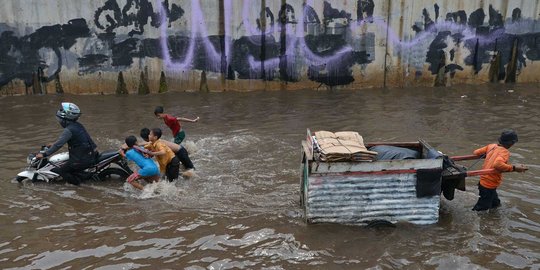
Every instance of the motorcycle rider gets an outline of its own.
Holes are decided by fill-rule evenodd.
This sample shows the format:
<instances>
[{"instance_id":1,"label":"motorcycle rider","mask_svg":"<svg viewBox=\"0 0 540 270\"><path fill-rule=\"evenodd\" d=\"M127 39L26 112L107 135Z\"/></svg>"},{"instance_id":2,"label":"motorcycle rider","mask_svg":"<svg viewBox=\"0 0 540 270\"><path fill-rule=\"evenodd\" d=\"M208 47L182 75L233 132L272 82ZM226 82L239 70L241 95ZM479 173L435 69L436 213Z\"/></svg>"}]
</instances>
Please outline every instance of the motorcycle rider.
<instances>
[{"instance_id":1,"label":"motorcycle rider","mask_svg":"<svg viewBox=\"0 0 540 270\"><path fill-rule=\"evenodd\" d=\"M37 154L35 158L41 158L50 156L62 147L66 143L68 144L69 154L69 158L67 162L61 166L51 170L61 176L67 182L75 185L79 185L81 180L76 174L81 172L85 169L95 164L97 160L98 154L96 145L82 124L77 121L81 114L79 107L75 103L63 102L60 109L56 113L56 118L59 123L64 129L58 140L49 147L44 153Z\"/></svg>"}]
</instances>

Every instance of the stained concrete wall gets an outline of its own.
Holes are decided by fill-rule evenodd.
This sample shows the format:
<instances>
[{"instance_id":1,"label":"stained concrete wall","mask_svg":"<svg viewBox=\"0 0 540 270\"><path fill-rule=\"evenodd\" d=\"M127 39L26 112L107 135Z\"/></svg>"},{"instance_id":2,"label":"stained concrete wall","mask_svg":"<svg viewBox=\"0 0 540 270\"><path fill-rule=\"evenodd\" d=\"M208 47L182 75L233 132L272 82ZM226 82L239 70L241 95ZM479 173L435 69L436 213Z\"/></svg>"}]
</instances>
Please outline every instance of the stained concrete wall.
<instances>
[{"instance_id":1,"label":"stained concrete wall","mask_svg":"<svg viewBox=\"0 0 540 270\"><path fill-rule=\"evenodd\" d=\"M515 0L338 0L328 1L310 0L2 0L3 7L0 11L0 93L39 93L61 91L73 93L113 93L118 90L135 93L149 87L150 92L167 89L177 91L205 91L320 88L334 87L355 89L369 87L397 87L421 85L442 86L459 83L473 83L536 82L540 46L538 16L540 12L539 1Z\"/></svg>"}]
</instances>

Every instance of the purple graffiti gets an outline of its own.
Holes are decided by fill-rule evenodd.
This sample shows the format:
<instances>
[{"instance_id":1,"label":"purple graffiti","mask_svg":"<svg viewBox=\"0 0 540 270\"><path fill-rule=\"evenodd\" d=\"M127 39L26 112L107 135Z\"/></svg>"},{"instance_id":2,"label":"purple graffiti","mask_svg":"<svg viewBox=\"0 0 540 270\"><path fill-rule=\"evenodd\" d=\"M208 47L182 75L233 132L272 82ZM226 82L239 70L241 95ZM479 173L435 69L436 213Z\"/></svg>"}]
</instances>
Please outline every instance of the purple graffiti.
<instances>
[{"instance_id":1,"label":"purple graffiti","mask_svg":"<svg viewBox=\"0 0 540 270\"><path fill-rule=\"evenodd\" d=\"M298 23L296 28L296 32L294 36L288 36L287 45L287 51L293 51L295 47L299 46L301 49L309 65L319 65L335 63L343 56L343 54L352 51L352 47L347 46L338 50L332 55L322 57L313 52L306 43L305 38L305 29L303 23ZM279 63L279 57L264 60L264 66L268 69L274 69L278 67ZM244 11L244 19L243 21L247 31L253 34L254 33L261 34L261 32L248 24L249 20L247 19L248 13ZM250 67L254 70L259 71L261 66L261 61L256 60L250 56L249 61ZM304 22L304 15L308 6L313 4L313 0L311 0L304 6L304 10L300 15L298 19L299 22ZM294 61L294 56L289 54L286 57L288 62ZM292 32L292 27L286 24L287 33ZM271 29L265 33L269 34L274 29ZM244 5L244 10L247 10L246 3ZM282 29L279 25L276 29ZM280 30L276 30L277 33Z\"/></svg>"},{"instance_id":2,"label":"purple graffiti","mask_svg":"<svg viewBox=\"0 0 540 270\"><path fill-rule=\"evenodd\" d=\"M191 68L195 53L195 43L197 38L201 39L207 54L208 66L212 67L211 70L216 71L220 71L219 62L220 64L221 54L214 47L208 39L208 33L203 13L200 4L198 0L191 0L191 30L189 46L182 61L174 62L170 54L168 42L168 37L166 19L167 21L166 12L163 6L161 6L159 16L161 21L160 32L160 43L163 54L163 57L166 67L175 70L187 70ZM226 37L229 24L232 7L231 6L231 0L225 0L225 21L226 23L225 32ZM225 54L229 56L230 46L230 42L225 42ZM155 0L158 5L160 0Z\"/></svg>"},{"instance_id":3,"label":"purple graffiti","mask_svg":"<svg viewBox=\"0 0 540 270\"><path fill-rule=\"evenodd\" d=\"M230 36L232 35L228 35L228 32L231 26L232 14L232 4L231 0L226 0L224 4L224 14L225 34L224 32L225 37ZM231 62L232 56L230 52L231 50L231 41L227 39L225 41L225 50L226 58L227 62Z\"/></svg>"},{"instance_id":4,"label":"purple graffiti","mask_svg":"<svg viewBox=\"0 0 540 270\"><path fill-rule=\"evenodd\" d=\"M221 53L217 51L208 39L208 34L204 17L199 1L195 0L191 0L191 29L189 45L182 59L177 61L173 60L169 51L168 36L169 38L167 19L165 11L161 4L156 0L156 4L161 7L159 16L161 21L160 28L160 43L163 54L164 63L167 68L175 70L187 70L191 68L194 60L196 39L200 39L204 47L207 57L209 66L215 71L219 70L219 62L221 58ZM336 51L333 55L322 57L310 50L305 41L304 28L304 23L299 23L296 28L296 33L290 24L285 25L286 33L294 33L294 35L287 35L287 51L293 51L298 45L309 64L318 65L330 63L334 62L352 49L348 46ZM249 40L255 44L260 44L260 39L254 37L262 34L260 29L250 23L249 16L249 12L252 8L251 2L248 0L243 3L243 25L250 38ZM232 5L231 0L225 0L225 36L230 36L229 33L232 9ZM277 57L264 60L264 66L268 69L274 69L278 67L280 58ZM252 56L247 58L251 69L258 72L261 68L261 61L256 60ZM225 43L225 53L227 61L231 61L231 42L227 39ZM270 27L264 32L267 35L280 32L281 26L276 27ZM295 56L291 55L287 55L287 60L293 61ZM297 20L303 22L304 18L302 12ZM312 4L313 0L308 3Z\"/></svg>"},{"instance_id":5,"label":"purple graffiti","mask_svg":"<svg viewBox=\"0 0 540 270\"><path fill-rule=\"evenodd\" d=\"M303 5L303 10L298 15L296 24L286 23L283 29L280 20L265 29L264 34L250 18L250 14L253 10L254 3L250 0L244 0L242 8L242 25L246 32L247 39L254 45L261 45L261 35L270 36L281 33L282 29L286 30L286 52L294 52L299 48L300 56L288 53L284 56L289 66L293 65L294 61L300 57L309 65L328 65L339 64L339 59L353 51L352 47L348 45L334 50L333 54L322 56L310 49L306 42L306 25L303 18L308 12L307 7L311 8L315 1L309 0ZM163 54L164 63L167 68L175 70L187 70L192 68L196 51L196 44L198 40L206 52L206 59L209 69L213 71L219 71L222 52L216 49L209 39L204 15L198 0L191 0L191 31L189 39L189 45L181 59L173 60L171 56L168 39L169 37L166 13L159 0L154 0L160 8L160 44ZM450 21L436 21L423 31L419 31L411 40L403 40L388 24L385 19L373 16L368 19L362 17L355 23L347 24L348 30L355 31L366 24L373 24L380 28L382 33L387 33L387 42L397 50L409 49L432 39L435 32L448 31L462 34L462 41L477 40L481 44L489 44L504 33L504 29L498 29L485 36L477 36L474 28L466 25ZM225 58L229 63L232 57L231 50L232 43L230 36L233 5L232 0L225 0L224 5L225 40L224 45ZM264 66L264 70L272 70L279 67L280 57L267 58L262 61L258 60L252 55L246 55L251 71L260 72Z\"/></svg>"},{"instance_id":6,"label":"purple graffiti","mask_svg":"<svg viewBox=\"0 0 540 270\"><path fill-rule=\"evenodd\" d=\"M243 2L242 15L243 17L242 22L246 31L248 35L249 36L253 36L262 35L262 31L252 24L250 22L249 15L250 13L253 9L253 5L250 0L246 0ZM266 35L270 35L274 32L274 28L272 24L271 27L268 27L265 32ZM256 1L260 3L260 1L258 0Z\"/></svg>"}]
</instances>

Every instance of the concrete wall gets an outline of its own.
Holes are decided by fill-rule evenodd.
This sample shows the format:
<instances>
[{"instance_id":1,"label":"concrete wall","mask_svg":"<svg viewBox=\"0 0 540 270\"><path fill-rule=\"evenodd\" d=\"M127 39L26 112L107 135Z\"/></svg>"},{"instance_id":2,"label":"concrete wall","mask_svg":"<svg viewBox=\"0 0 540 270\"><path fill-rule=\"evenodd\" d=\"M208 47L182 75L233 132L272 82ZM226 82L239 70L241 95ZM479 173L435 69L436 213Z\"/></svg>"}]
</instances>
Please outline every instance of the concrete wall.
<instances>
[{"instance_id":1,"label":"concrete wall","mask_svg":"<svg viewBox=\"0 0 540 270\"><path fill-rule=\"evenodd\" d=\"M433 85L441 86L458 83L511 82L536 82L540 50L538 15L540 11L539 1L520 0L347 0L118 0L3 0L0 12L0 88L1 94L54 92L85 93L144 92L147 84L151 92L168 89L175 91L205 91L322 88L330 87L351 88Z\"/></svg>"}]
</instances>

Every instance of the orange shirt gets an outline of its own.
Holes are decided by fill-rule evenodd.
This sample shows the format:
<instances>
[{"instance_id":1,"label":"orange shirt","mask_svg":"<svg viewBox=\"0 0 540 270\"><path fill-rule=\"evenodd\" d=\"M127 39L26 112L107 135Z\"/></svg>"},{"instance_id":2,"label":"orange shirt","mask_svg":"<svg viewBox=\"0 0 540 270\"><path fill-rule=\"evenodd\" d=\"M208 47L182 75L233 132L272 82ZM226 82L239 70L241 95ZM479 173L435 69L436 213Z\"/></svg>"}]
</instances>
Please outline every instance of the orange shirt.
<instances>
[{"instance_id":1,"label":"orange shirt","mask_svg":"<svg viewBox=\"0 0 540 270\"><path fill-rule=\"evenodd\" d=\"M160 168L160 172L163 173L167 170L166 169L167 164L171 162L171 161L175 156L175 155L169 147L165 145L162 141L158 139L157 141L148 143L145 147L147 149L153 152L158 152L164 150L166 151L165 155L155 156Z\"/></svg>"},{"instance_id":2,"label":"orange shirt","mask_svg":"<svg viewBox=\"0 0 540 270\"><path fill-rule=\"evenodd\" d=\"M495 189L501 184L503 176L502 177L502 172L509 172L513 170L513 166L508 163L510 152L504 147L497 144L491 144L475 150L473 153L480 156L487 153L485 160L483 164L482 169L491 169L493 168L497 170L497 172L492 174L482 175L480 178L480 183L483 187L491 189Z\"/></svg>"}]
</instances>

